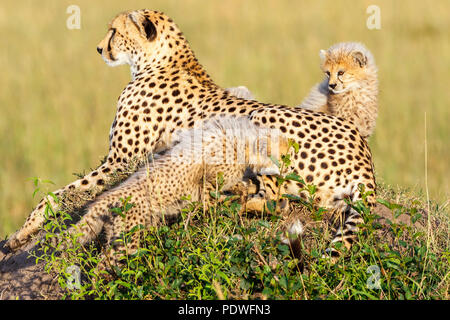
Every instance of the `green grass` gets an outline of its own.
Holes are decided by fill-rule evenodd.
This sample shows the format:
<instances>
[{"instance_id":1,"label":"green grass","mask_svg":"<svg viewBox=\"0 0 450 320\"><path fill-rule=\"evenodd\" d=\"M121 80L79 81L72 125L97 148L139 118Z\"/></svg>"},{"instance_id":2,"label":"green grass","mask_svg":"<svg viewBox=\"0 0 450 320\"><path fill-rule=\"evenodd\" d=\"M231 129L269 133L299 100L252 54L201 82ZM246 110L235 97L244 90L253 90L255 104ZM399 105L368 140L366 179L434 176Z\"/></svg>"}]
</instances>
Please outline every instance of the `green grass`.
<instances>
[{"instance_id":1,"label":"green grass","mask_svg":"<svg viewBox=\"0 0 450 320\"><path fill-rule=\"evenodd\" d=\"M45 228L47 239L62 231L63 240L74 244L70 249L59 250L60 240L55 247L43 240L43 254L36 260L45 262L47 272L55 272L65 293L61 298L72 299L343 299L448 299L449 287L450 261L448 231L449 221L430 218L443 213L438 206L427 216L421 208L425 205L417 199L405 206L391 201L378 200L393 216L383 222L365 206L363 201L353 204L365 219L358 236L358 242L347 252L341 247L345 254L334 264L322 255L329 242L329 221L317 217L320 208L304 211L301 217L307 229L301 240L300 254L293 257L291 248L281 242L283 217L265 214L254 216L239 213L240 206L237 202L218 203L207 211L202 210L200 203L193 203L184 209L179 220L170 226L154 227L141 231L141 246L135 254L123 252L122 266L113 270L108 278L102 276L106 274L97 270L100 251L108 249L97 245L101 238L86 247L81 247L76 240L76 236L70 237L63 232L71 217L63 214L58 218L49 210L50 219ZM74 283L72 269L74 265L80 268L82 276L78 288L70 288ZM115 210L125 217L130 203L126 203ZM122 235L120 241L127 241L138 229ZM314 217L314 222L308 224L308 218ZM401 221L397 220L402 215L408 219Z\"/></svg>"},{"instance_id":2,"label":"green grass","mask_svg":"<svg viewBox=\"0 0 450 320\"><path fill-rule=\"evenodd\" d=\"M300 102L312 86L323 77L319 69L318 51L340 41L362 41L373 53L379 66L380 88L380 108L376 131L370 142L378 177L390 185L398 185L425 192L425 148L424 113L427 112L428 190L431 198L443 202L449 201L449 172L450 152L448 147L449 87L448 75L450 56L448 36L450 3L445 0L435 1L430 5L422 1L410 1L407 6L399 2L386 1L316 1L306 4L295 1L176 1L172 0L95 2L83 0L77 2L81 9L81 30L66 29L66 9L73 1L24 1L3 1L0 5L0 36L4 44L0 54L2 116L0 120L0 236L4 237L19 227L38 200L32 198L33 183L27 178L36 177L53 180L58 188L76 179L71 173L95 168L107 152L109 127L114 117L116 100L130 78L128 67L108 68L94 49L104 35L107 22L120 11L135 8L158 9L173 17L186 35L199 59L219 85L225 86L247 85L261 101L294 105ZM378 4L381 10L381 30L367 30L366 24L368 4Z\"/></svg>"},{"instance_id":3,"label":"green grass","mask_svg":"<svg viewBox=\"0 0 450 320\"><path fill-rule=\"evenodd\" d=\"M448 299L450 284L450 252L449 233L450 221L446 208L419 198L405 190L395 190L381 184L377 208L369 209L366 199L373 191L366 192L361 188L362 199L350 204L365 220L359 227L357 240L349 250L339 243L333 244L342 254L336 262L323 255L333 234L335 214L315 205L315 186L306 184L298 175L285 171L290 163L290 156L283 156L276 162L281 172L278 182L280 186L288 180L301 181L309 197L302 198L291 195L281 195L291 200L291 211L278 216L275 212L276 202L268 202L269 213L249 214L241 209L241 205L229 198L220 203L217 199L210 208L202 208L202 202L192 202L184 208L175 223L147 227L138 226L127 232L122 232L116 241L128 243L134 233L139 232L140 245L136 252L121 251L117 253L122 264L99 271L99 263L105 266L101 253L106 252L110 244L105 245L101 234L88 246L80 246L76 234L69 235L66 231L78 213L55 212L49 205L46 210L47 220L39 251L33 255L37 262L44 261L46 271L55 274L63 291L61 298L68 299L308 299ZM292 238L285 232L294 219L301 221L305 230L296 243L286 244L281 239ZM109 209L125 220L133 204L132 196L122 200L122 206ZM219 187L210 195L220 200L222 178ZM74 283L74 267L80 271ZM46 241L57 236L59 241Z\"/></svg>"}]
</instances>

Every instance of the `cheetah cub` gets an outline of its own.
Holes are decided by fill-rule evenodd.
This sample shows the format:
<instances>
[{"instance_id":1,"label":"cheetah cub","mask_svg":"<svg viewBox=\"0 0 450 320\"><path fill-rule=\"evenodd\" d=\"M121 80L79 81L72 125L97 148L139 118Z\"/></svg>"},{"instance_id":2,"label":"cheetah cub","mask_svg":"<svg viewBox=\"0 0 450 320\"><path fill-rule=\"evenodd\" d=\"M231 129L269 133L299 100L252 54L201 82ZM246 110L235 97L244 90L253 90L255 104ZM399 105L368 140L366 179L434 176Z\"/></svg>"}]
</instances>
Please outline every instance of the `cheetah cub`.
<instances>
[{"instance_id":1,"label":"cheetah cub","mask_svg":"<svg viewBox=\"0 0 450 320\"><path fill-rule=\"evenodd\" d=\"M366 138L371 136L375 128L376 121L378 110L378 105L377 101L378 91L377 69L374 58L371 53L365 46L360 43L350 42L344 42L333 45L327 50L320 50L321 68L327 77L320 83L313 87L306 99L298 107L323 112L347 119L353 122L358 128L362 136Z\"/></svg>"},{"instance_id":2,"label":"cheetah cub","mask_svg":"<svg viewBox=\"0 0 450 320\"><path fill-rule=\"evenodd\" d=\"M135 173L117 187L100 195L87 209L86 213L79 222L68 230L69 234L83 234L76 240L83 245L92 240L103 230L105 230L107 245L110 249L102 261L101 268L108 268L108 264L118 264L115 253L125 249L123 241L119 241L121 232L127 232L137 225L154 226L173 218L189 202L182 197L190 196L190 201L203 201L205 208L211 204L211 193L218 188L217 179L218 174L223 173L222 191L245 190L244 173L249 169L256 174L279 174L279 169L272 160L272 156L279 159L279 155L288 153L289 145L287 139L281 137L275 129L259 129L246 118L223 117L205 122L202 127L184 130L177 134L175 146L151 159ZM111 208L121 206L121 200L130 196L133 207L122 216L111 212ZM135 233L126 248L129 253L135 252L139 243L139 233ZM55 237L54 246L60 240ZM67 244L61 244L60 248L64 248Z\"/></svg>"},{"instance_id":3,"label":"cheetah cub","mask_svg":"<svg viewBox=\"0 0 450 320\"><path fill-rule=\"evenodd\" d=\"M378 91L377 68L372 54L365 46L359 43L351 42L342 42L332 46L327 50L320 50L321 68L326 75L326 78L312 88L309 94L301 104L296 107L327 113L336 116L344 118L353 122L358 128L362 136L367 138L371 136L375 128L376 121L378 110L378 105L377 101ZM228 88L227 91L238 97L246 99L253 100L254 98L250 91L243 86Z\"/></svg>"}]
</instances>

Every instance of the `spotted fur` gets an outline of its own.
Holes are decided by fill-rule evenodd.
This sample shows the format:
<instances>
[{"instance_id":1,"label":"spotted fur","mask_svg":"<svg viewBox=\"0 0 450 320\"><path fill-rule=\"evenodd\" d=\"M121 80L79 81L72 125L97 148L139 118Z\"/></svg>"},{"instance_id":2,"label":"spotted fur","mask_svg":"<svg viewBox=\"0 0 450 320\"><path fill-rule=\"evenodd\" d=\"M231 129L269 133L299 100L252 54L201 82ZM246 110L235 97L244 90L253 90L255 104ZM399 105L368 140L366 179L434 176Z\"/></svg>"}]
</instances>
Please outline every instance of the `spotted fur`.
<instances>
[{"instance_id":1,"label":"spotted fur","mask_svg":"<svg viewBox=\"0 0 450 320\"><path fill-rule=\"evenodd\" d=\"M246 189L243 181L244 173L249 170L255 173L268 172L276 175L280 171L272 160L286 153L289 147L288 141L275 130L257 128L247 117L235 118L226 117L216 120L206 121L203 126L177 133L175 146L164 153L148 159L148 163L115 188L102 194L90 205L80 221L68 230L68 234L77 234L77 242L83 244L94 239L104 229L106 234L106 255L102 265L116 264L119 257L116 252L126 249L121 236L139 226L156 226L165 221L171 221L190 201L203 203L206 209L214 202L210 193L221 188L221 192ZM114 207L122 207L121 199L129 198L133 206L123 217L110 210ZM139 232L132 234L132 239L127 245L127 252L132 255L139 246ZM219 174L223 180L222 185L217 184ZM60 242L59 238L52 238L55 245ZM60 246L61 250L70 243Z\"/></svg>"},{"instance_id":2,"label":"spotted fur","mask_svg":"<svg viewBox=\"0 0 450 320\"><path fill-rule=\"evenodd\" d=\"M82 178L55 192L58 196L70 190L105 190L108 176L115 171L121 171L134 158L142 158L153 152L166 148L172 144L172 135L177 129L194 127L196 123L225 114L229 115L246 116L257 126L279 130L286 138L294 139L300 146L299 152L293 155L290 169L304 178L307 183L318 185L316 195L320 203L332 208L337 208L347 215L342 230L336 237L350 242L354 240L354 234L362 218L345 204L344 198L360 199L360 195L356 190L358 184L366 185L366 191L375 191L372 157L368 145L353 123L337 117L299 108L293 108L237 98L215 84L197 60L185 37L173 20L160 12L145 10L120 13L108 26L107 36L98 44L98 49L106 63L112 66L126 63L130 65L132 78L118 99L116 115L110 130L110 148L105 163ZM42 200L27 219L23 227L9 238L7 245L12 249L20 247L44 222L44 209L46 201L55 204L51 198ZM302 186L297 183L291 182L286 185L287 192L296 194ZM274 176L267 176L267 180L274 180ZM371 197L369 203L375 203Z\"/></svg>"}]
</instances>

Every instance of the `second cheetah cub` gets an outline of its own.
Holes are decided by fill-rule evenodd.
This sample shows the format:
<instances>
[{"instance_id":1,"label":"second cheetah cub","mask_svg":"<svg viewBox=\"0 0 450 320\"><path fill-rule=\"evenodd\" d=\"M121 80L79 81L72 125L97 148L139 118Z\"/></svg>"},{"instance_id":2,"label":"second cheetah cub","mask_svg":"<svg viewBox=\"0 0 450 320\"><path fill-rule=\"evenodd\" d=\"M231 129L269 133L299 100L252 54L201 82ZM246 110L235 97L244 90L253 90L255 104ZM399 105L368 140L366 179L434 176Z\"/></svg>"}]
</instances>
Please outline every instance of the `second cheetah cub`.
<instances>
[{"instance_id":1,"label":"second cheetah cub","mask_svg":"<svg viewBox=\"0 0 450 320\"><path fill-rule=\"evenodd\" d=\"M314 86L307 97L299 106L306 109L328 113L352 121L358 128L360 132L366 139L371 136L375 128L378 111L378 88L377 69L374 58L369 50L362 43L348 42L342 42L332 46L327 50L320 50L321 68L327 77L320 83Z\"/></svg>"},{"instance_id":2,"label":"second cheetah cub","mask_svg":"<svg viewBox=\"0 0 450 320\"><path fill-rule=\"evenodd\" d=\"M154 226L178 214L189 202L182 197L190 196L190 201L203 201L206 208L211 204L211 193L219 187L217 182L219 173L223 175L222 191L245 190L244 174L249 168L256 174L279 174L279 169L273 161L273 156L277 159L289 150L289 142L279 134L278 130L257 128L248 118L225 117L206 122L202 127L183 131L177 135L175 145L161 154L155 156L144 166L115 188L102 194L88 207L87 211L80 221L68 230L68 234L81 234L77 239L78 243L84 244L93 240L104 229L107 245L110 249L99 268L107 268L106 260L111 265L117 264L117 251L125 250L129 253L135 252L139 244L139 233L134 233L131 241L126 246L120 241L122 232L128 232L137 226ZM131 196L133 207L123 215L115 214L111 209L122 205L121 199L125 199ZM55 236L53 245L57 245L59 240ZM67 244L61 243L59 249L64 249Z\"/></svg>"},{"instance_id":3,"label":"second cheetah cub","mask_svg":"<svg viewBox=\"0 0 450 320\"><path fill-rule=\"evenodd\" d=\"M327 50L320 50L321 64L321 68L326 75L326 78L311 89L309 94L298 107L302 108L326 113L352 121L358 128L360 132L366 139L371 136L375 128L378 111L378 87L377 68L372 54L363 44L354 42L342 42L332 46ZM243 99L253 100L254 98L250 91L244 86L240 86L226 89L232 94Z\"/></svg>"}]
</instances>

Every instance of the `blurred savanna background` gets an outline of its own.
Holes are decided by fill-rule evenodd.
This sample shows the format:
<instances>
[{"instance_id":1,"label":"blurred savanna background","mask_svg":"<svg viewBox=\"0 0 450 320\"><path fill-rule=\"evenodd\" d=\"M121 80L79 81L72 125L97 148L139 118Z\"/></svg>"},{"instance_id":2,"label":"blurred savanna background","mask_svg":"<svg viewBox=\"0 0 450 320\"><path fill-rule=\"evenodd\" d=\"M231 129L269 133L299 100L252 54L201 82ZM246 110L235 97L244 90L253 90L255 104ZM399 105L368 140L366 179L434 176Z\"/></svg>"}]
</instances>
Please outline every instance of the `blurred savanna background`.
<instances>
[{"instance_id":1,"label":"blurred savanna background","mask_svg":"<svg viewBox=\"0 0 450 320\"><path fill-rule=\"evenodd\" d=\"M449 0L421 1L358 1L218 0L87 1L83 0L1 1L0 9L0 237L4 238L20 226L39 199L33 196L34 186L31 177L52 180L56 184L45 186L49 192L76 179L73 173L87 172L98 165L108 151L108 134L115 112L117 98L130 79L128 66L109 68L96 51L96 45L104 36L107 24L116 14L124 10L145 8L163 11L175 20L187 37L198 58L218 84L224 87L246 85L260 101L296 105L305 97L311 86L323 78L319 66L319 50L341 41L362 41L373 53L379 68L380 94L377 127L370 141L375 163L378 182L395 188L408 188L423 198L428 190L429 197L444 206L448 205L450 186L450 150L448 146L450 134L449 81L450 59L450 4ZM381 16L381 30L369 30L366 23L371 14L365 11L369 5L378 5ZM72 14L65 12L70 5L78 5L81 11L81 29L69 29L66 23Z\"/></svg>"}]
</instances>

